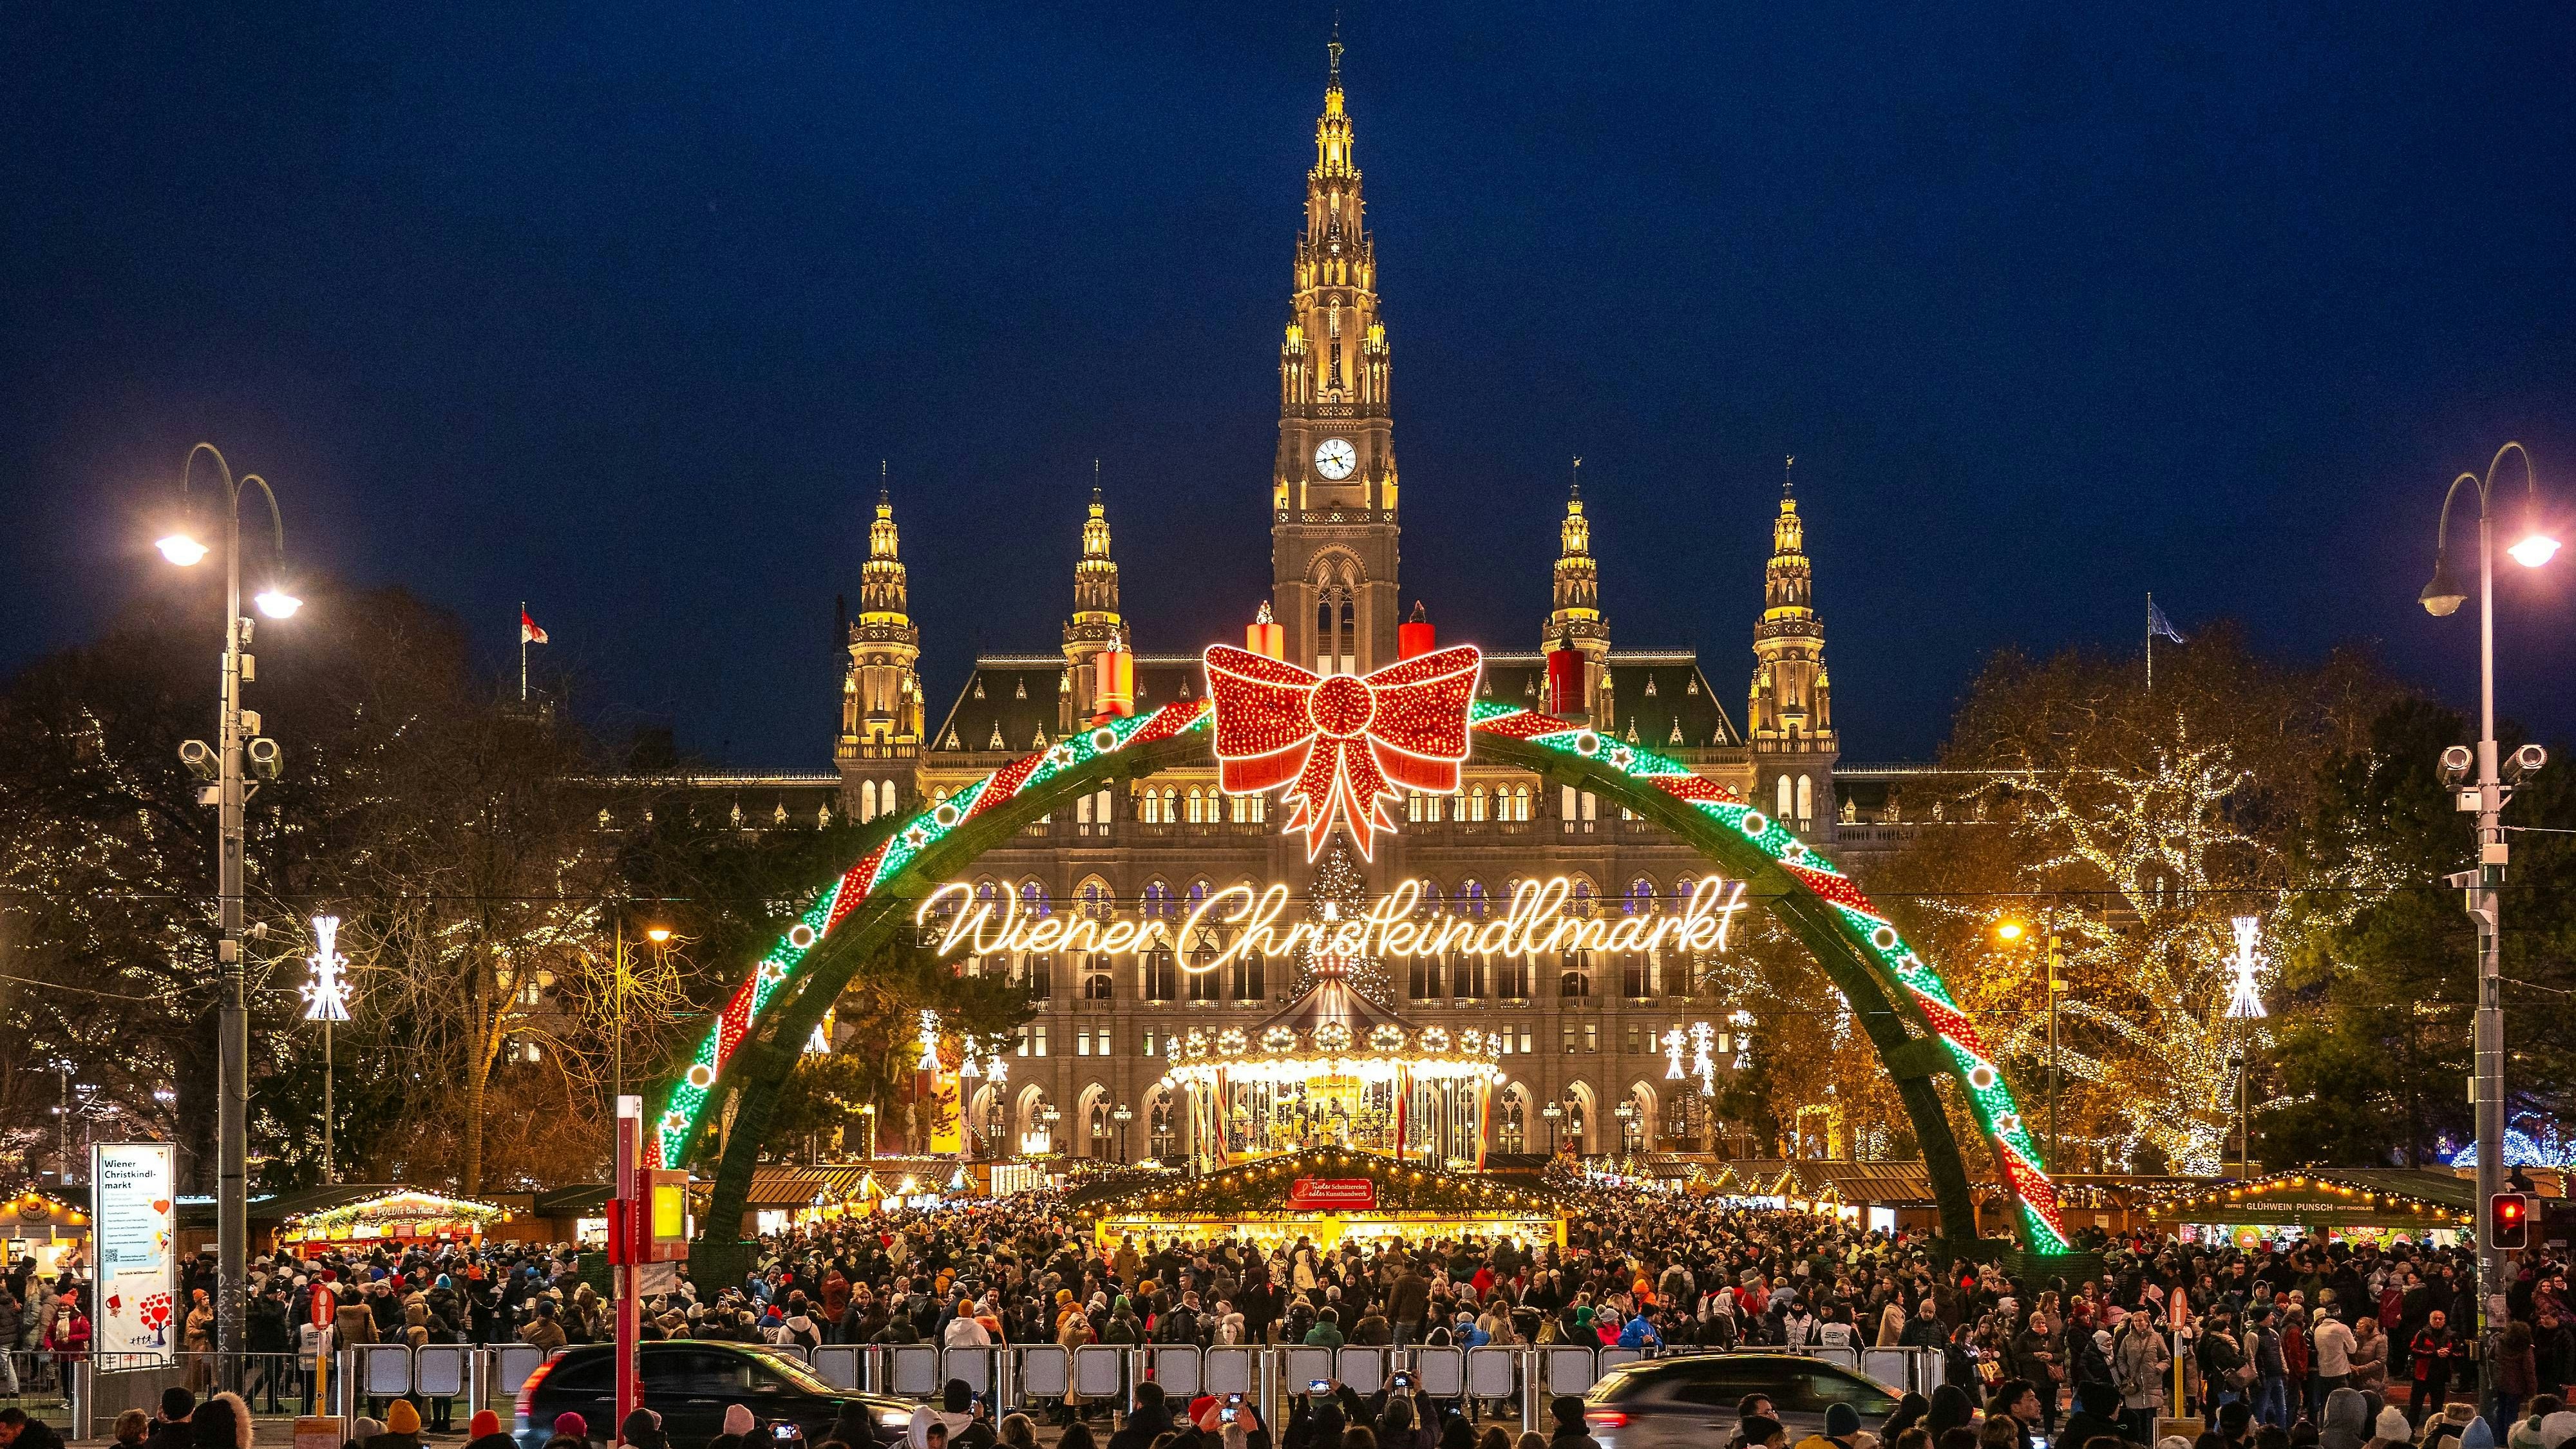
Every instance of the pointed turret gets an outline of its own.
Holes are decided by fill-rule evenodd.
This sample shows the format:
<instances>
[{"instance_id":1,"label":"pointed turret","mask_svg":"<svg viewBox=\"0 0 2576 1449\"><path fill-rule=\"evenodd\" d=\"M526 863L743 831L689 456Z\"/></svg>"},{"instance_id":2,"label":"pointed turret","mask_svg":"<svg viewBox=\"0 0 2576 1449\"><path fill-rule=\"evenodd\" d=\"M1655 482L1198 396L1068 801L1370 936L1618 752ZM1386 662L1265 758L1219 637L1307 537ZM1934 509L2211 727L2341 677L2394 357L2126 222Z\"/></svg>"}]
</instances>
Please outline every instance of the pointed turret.
<instances>
[{"instance_id":1,"label":"pointed turret","mask_svg":"<svg viewBox=\"0 0 2576 1449\"><path fill-rule=\"evenodd\" d=\"M1569 648L1583 656L1584 672L1579 701L1566 703L1565 709L1590 714L1598 728L1610 728L1608 690L1610 637L1605 616L1599 605L1597 567L1589 545L1589 523L1580 489L1580 456L1573 459L1568 501L1560 526L1560 554L1554 566L1552 609L1543 628L1540 646L1543 652Z\"/></svg>"},{"instance_id":2,"label":"pointed turret","mask_svg":"<svg viewBox=\"0 0 2576 1449\"><path fill-rule=\"evenodd\" d=\"M1829 830L1833 814L1829 770L1839 746L1832 725L1829 681L1824 662L1824 630L1813 604L1811 564L1803 549L1803 526L1794 492L1793 456L1786 461L1780 505L1773 521L1774 549L1765 570L1764 606L1752 646L1758 660L1750 683L1747 725L1757 756L1757 788L1765 791L1762 804L1803 831L1819 821Z\"/></svg>"},{"instance_id":3,"label":"pointed turret","mask_svg":"<svg viewBox=\"0 0 2576 1449\"><path fill-rule=\"evenodd\" d=\"M861 821L894 809L911 794L912 763L918 758L923 726L923 710L918 679L919 634L909 615L907 572L899 556L899 534L891 502L889 468L881 459L879 496L869 530L868 558L863 567L858 618L847 626L846 641L849 657L844 684L843 717L835 754L842 777L844 813Z\"/></svg>"},{"instance_id":4,"label":"pointed turret","mask_svg":"<svg viewBox=\"0 0 2576 1449\"><path fill-rule=\"evenodd\" d=\"M1118 638L1123 631L1117 566L1111 555L1111 536L1100 478L1100 461L1095 458L1095 476L1088 513L1081 531L1081 554L1075 569L1074 611L1064 630L1064 647L1073 688L1064 697L1064 729L1093 715L1091 658Z\"/></svg>"}]
</instances>

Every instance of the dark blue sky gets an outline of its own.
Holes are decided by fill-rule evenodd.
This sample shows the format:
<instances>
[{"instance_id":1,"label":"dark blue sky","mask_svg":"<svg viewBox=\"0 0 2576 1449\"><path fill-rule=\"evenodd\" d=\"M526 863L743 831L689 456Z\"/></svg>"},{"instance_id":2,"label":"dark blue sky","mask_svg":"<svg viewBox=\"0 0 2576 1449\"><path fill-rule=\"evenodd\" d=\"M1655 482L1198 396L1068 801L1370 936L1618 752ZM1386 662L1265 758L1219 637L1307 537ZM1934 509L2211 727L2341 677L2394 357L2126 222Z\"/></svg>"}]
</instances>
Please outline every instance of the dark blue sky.
<instances>
[{"instance_id":1,"label":"dark blue sky","mask_svg":"<svg viewBox=\"0 0 2576 1449\"><path fill-rule=\"evenodd\" d=\"M973 648L1053 647L1094 455L1104 457L1128 611L1148 649L1230 636L1265 590L1276 349L1322 77L1327 6L378 6L12 7L1 17L0 474L10 481L0 668L85 636L155 574L147 544L185 446L204 436L279 484L298 557L360 580L401 582L485 625L495 675L508 668L521 596L557 641L539 656L605 729L666 721L688 745L745 765L823 766L836 713L832 596L854 592L878 458L889 457L935 699L943 706ZM2184 625L2229 611L2284 648L2377 636L2407 673L2466 702L2474 624L2417 610L2441 484L2513 435L2533 444L2565 523L2576 516L2576 14L2563 5L1765 6L1353 4L1346 71L1394 351L1409 596L1426 597L1446 636L1528 648L1543 612L1568 454L1581 453L1615 640L1697 646L1737 712L1781 454L1796 452L1848 756L1923 754L1987 650L2136 640L2147 589ZM2503 707L2561 734L2576 726L2576 557L2502 592Z\"/></svg>"}]
</instances>

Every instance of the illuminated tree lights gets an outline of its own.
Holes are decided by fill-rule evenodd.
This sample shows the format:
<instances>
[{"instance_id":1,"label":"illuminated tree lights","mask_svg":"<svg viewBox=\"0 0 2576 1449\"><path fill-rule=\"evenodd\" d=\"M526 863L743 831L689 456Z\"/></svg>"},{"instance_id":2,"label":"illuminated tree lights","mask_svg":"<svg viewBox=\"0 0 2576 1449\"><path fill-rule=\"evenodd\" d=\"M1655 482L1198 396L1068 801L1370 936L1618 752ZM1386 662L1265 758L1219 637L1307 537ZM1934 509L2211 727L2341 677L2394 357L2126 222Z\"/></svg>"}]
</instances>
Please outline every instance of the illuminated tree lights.
<instances>
[{"instance_id":1,"label":"illuminated tree lights","mask_svg":"<svg viewBox=\"0 0 2576 1449\"><path fill-rule=\"evenodd\" d=\"M1732 831L1833 910L1845 936L1904 987L1955 1068L1974 1118L1993 1143L2022 1211L2028 1240L2040 1252L2064 1252L2068 1246L2053 1185L2001 1070L1937 973L1836 867L1785 827L1669 757L1518 706L1475 700L1466 707L1468 727L1592 763L1656 790ZM646 1148L657 1166L681 1159L724 1068L756 1022L814 948L850 911L964 823L1098 757L1208 726L1209 702L1178 700L1149 715L1113 720L1013 762L910 820L826 889L727 1002L681 1082L675 1086ZM1284 689L1297 681L1269 676L1277 662L1219 646L1210 649L1212 691L1220 652L1231 667L1262 667L1254 682ZM1302 746L1286 723L1263 754L1258 739L1237 741L1236 757L1273 759ZM1353 730L1340 739L1364 738L1377 722L1329 712L1315 724ZM1452 654L1443 650L1379 672L1370 681ZM1450 681L1451 675L1399 676L1391 685ZM1445 788L1456 788L1455 761Z\"/></svg>"}]
</instances>

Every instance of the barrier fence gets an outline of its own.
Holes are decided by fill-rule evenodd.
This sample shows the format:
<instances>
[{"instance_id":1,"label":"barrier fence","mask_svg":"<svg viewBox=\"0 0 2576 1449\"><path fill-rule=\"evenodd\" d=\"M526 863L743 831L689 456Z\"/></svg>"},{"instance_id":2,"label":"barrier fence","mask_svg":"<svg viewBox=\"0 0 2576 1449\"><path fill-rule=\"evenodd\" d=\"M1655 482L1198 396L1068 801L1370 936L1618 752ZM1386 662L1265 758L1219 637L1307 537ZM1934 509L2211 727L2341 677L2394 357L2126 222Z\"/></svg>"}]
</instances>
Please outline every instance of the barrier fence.
<instances>
[{"instance_id":1,"label":"barrier fence","mask_svg":"<svg viewBox=\"0 0 2576 1449\"><path fill-rule=\"evenodd\" d=\"M1895 1348L1599 1349L1576 1345L1454 1347L1098 1345L943 1348L932 1345L755 1345L746 1347L803 1368L830 1388L920 1400L935 1399L949 1380L961 1380L1000 1412L1048 1413L1073 1398L1088 1407L1131 1408L1137 1384L1153 1382L1174 1399L1242 1394L1273 1429L1285 1420L1287 1398L1319 1380L1337 1381L1364 1397L1385 1388L1399 1370L1414 1376L1417 1393L1482 1419L1517 1416L1526 1428L1540 1428L1546 1398L1582 1394L1611 1369L1640 1359L1786 1353L1836 1364L1897 1390L1928 1393L1942 1383L1946 1358L1940 1349ZM311 1362L291 1355L244 1355L247 1398L256 1416L305 1412L378 1416L391 1399L409 1398L433 1416L442 1403L457 1423L482 1406L510 1414L521 1386L551 1355L528 1345L376 1345L355 1345L336 1354L324 1402L316 1403ZM164 1387L210 1388L215 1381L212 1355L60 1366L39 1380L20 1354L17 1404L30 1410L59 1408L82 1439L124 1407L151 1407Z\"/></svg>"}]
</instances>

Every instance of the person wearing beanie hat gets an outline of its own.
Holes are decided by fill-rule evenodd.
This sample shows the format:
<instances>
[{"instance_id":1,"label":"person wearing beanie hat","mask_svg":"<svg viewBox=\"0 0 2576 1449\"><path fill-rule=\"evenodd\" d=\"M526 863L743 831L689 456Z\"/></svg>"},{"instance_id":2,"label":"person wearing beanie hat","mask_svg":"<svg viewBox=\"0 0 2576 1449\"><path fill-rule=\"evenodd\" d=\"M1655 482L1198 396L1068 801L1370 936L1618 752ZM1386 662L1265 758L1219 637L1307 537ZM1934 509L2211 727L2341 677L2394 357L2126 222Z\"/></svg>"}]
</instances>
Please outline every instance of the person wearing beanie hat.
<instances>
[{"instance_id":1,"label":"person wearing beanie hat","mask_svg":"<svg viewBox=\"0 0 2576 1449\"><path fill-rule=\"evenodd\" d=\"M2497 1441L2484 1415L2472 1419L2462 1432L2460 1438L2460 1449L2497 1449Z\"/></svg>"},{"instance_id":2,"label":"person wearing beanie hat","mask_svg":"<svg viewBox=\"0 0 2576 1449\"><path fill-rule=\"evenodd\" d=\"M417 1408L406 1399L394 1399L388 1408L384 1431L363 1442L361 1449L421 1449L421 1421Z\"/></svg>"},{"instance_id":3,"label":"person wearing beanie hat","mask_svg":"<svg viewBox=\"0 0 2576 1449\"><path fill-rule=\"evenodd\" d=\"M2371 1443L2385 1449L2389 1446L2405 1446L2411 1441L2410 1426L2404 1411L2390 1404L2381 1410L2373 1427L2374 1437Z\"/></svg>"},{"instance_id":4,"label":"person wearing beanie hat","mask_svg":"<svg viewBox=\"0 0 2576 1449\"><path fill-rule=\"evenodd\" d=\"M1837 1401L1829 1406L1825 1417L1824 1438L1849 1449L1861 1426L1857 1411L1849 1402Z\"/></svg>"},{"instance_id":5,"label":"person wearing beanie hat","mask_svg":"<svg viewBox=\"0 0 2576 1449\"><path fill-rule=\"evenodd\" d=\"M1570 1395L1562 1395L1551 1400L1550 1411L1556 1429L1549 1441L1550 1449L1602 1449L1588 1433L1584 1418L1584 1404L1581 1398Z\"/></svg>"},{"instance_id":6,"label":"person wearing beanie hat","mask_svg":"<svg viewBox=\"0 0 2576 1449\"><path fill-rule=\"evenodd\" d=\"M553 1424L553 1439L549 1441L550 1445L556 1441L569 1440L577 1444L587 1444L587 1421L579 1412L567 1411L558 1415Z\"/></svg>"},{"instance_id":7,"label":"person wearing beanie hat","mask_svg":"<svg viewBox=\"0 0 2576 1449\"><path fill-rule=\"evenodd\" d=\"M467 1449L516 1449L515 1441L504 1431L499 1415L492 1409L483 1409L475 1412L469 1421Z\"/></svg>"}]
</instances>

